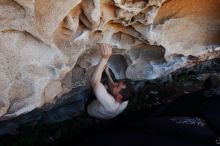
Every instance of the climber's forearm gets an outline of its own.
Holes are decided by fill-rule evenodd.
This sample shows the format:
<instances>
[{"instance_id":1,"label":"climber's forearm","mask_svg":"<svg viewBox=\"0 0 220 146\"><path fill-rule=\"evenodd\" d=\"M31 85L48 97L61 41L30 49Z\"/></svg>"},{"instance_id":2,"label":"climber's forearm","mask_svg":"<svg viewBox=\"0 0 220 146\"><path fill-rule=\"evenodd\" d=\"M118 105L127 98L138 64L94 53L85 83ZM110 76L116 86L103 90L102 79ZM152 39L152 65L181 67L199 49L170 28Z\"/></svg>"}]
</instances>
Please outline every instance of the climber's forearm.
<instances>
[{"instance_id":1,"label":"climber's forearm","mask_svg":"<svg viewBox=\"0 0 220 146\"><path fill-rule=\"evenodd\" d=\"M98 83L101 83L101 80L102 74L108 61L108 59L106 58L102 58L95 71L93 74L91 81L92 86L93 86Z\"/></svg>"}]
</instances>

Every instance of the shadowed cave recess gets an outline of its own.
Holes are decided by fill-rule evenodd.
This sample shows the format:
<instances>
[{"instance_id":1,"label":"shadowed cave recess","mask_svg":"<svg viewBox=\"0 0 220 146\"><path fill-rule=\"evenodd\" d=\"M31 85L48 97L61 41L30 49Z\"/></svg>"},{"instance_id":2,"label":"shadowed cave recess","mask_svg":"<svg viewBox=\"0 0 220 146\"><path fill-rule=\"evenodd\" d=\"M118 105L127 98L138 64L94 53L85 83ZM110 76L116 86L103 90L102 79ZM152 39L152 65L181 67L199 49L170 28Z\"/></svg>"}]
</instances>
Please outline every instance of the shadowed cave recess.
<instances>
[{"instance_id":1,"label":"shadowed cave recess","mask_svg":"<svg viewBox=\"0 0 220 146\"><path fill-rule=\"evenodd\" d=\"M129 79L135 91L135 96L131 101L125 113L158 105L171 102L179 96L203 89L216 88L212 92L218 94L216 89L220 84L219 66L220 50L220 1L215 0L126 0L23 0L0 0L0 100L0 136L24 134L28 126L41 125L50 125L60 128L58 138L66 131L61 127L70 121L76 125L71 128L78 126L79 122L83 123L82 128L98 122L85 116L84 106L91 93L90 79L101 58L101 52L98 44L107 43L113 46L113 54L109 60L108 65L116 79ZM43 139L46 144L57 138L53 135L51 141L49 131Z\"/></svg>"}]
</instances>

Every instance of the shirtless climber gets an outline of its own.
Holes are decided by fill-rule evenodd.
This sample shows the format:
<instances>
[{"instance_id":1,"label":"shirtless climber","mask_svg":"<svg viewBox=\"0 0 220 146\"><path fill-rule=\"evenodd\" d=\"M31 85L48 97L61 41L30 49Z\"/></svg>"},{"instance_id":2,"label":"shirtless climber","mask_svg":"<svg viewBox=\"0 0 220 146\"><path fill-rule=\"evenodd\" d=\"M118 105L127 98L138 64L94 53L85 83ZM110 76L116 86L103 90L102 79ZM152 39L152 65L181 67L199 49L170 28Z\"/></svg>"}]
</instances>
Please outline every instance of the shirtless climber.
<instances>
[{"instance_id":1,"label":"shirtless climber","mask_svg":"<svg viewBox=\"0 0 220 146\"><path fill-rule=\"evenodd\" d=\"M123 82L125 81L114 82L110 74L109 70L107 66L107 63L112 53L112 48L110 45L106 44L102 44L101 46L102 54L102 58L93 75L91 81L92 86L96 99L91 102L88 106L87 111L90 116L95 117L101 119L111 119L115 117L122 112L127 107L128 103L128 101L123 101L125 95L126 96L133 96L125 90L129 89L125 86L128 84ZM105 71L108 77L109 83L109 92L111 93L108 93L106 88L105 87L101 82L101 80L102 74L105 69Z\"/></svg>"}]
</instances>

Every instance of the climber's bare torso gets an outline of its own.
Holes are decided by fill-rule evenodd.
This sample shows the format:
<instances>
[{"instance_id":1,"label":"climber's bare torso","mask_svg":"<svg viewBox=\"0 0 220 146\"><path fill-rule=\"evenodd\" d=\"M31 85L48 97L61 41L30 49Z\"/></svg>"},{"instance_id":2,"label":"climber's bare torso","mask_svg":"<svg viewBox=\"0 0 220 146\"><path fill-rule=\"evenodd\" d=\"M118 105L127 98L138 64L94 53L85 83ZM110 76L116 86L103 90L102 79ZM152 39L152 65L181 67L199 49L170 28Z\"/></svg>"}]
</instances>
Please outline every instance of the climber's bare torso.
<instances>
[{"instance_id":1,"label":"climber's bare torso","mask_svg":"<svg viewBox=\"0 0 220 146\"><path fill-rule=\"evenodd\" d=\"M127 107L128 103L128 101L123 101L125 102L120 103L115 100L113 96L108 93L105 88L102 84L98 85L97 85L95 90L94 91L97 98L96 100L95 100L89 105L87 110L89 114L90 115L97 118L102 119L109 119L113 118L122 112ZM105 103L104 105L100 103L97 99L101 99Z\"/></svg>"}]
</instances>

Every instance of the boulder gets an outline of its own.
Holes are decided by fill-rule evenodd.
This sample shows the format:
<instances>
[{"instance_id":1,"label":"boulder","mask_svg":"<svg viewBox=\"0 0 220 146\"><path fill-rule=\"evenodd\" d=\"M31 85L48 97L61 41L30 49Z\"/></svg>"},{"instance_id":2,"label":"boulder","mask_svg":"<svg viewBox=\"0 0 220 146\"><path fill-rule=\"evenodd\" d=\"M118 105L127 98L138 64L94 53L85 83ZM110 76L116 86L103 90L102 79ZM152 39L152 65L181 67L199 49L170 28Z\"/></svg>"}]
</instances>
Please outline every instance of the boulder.
<instances>
[{"instance_id":1,"label":"boulder","mask_svg":"<svg viewBox=\"0 0 220 146\"><path fill-rule=\"evenodd\" d=\"M0 105L0 119L2 120L18 116L18 115L32 111L33 109L42 107L47 104L53 104L64 94L75 88L81 87L85 89L90 87L90 80L93 72L101 57L101 53L97 43L107 43L113 46L113 55L109 62L109 66L117 79L122 79L127 78L133 80L152 80L171 73L178 69L192 66L204 61L220 57L220 13L218 12L220 8L220 0L191 0L189 1L183 0L103 0L2 0L0 2Z\"/></svg>"}]
</instances>

